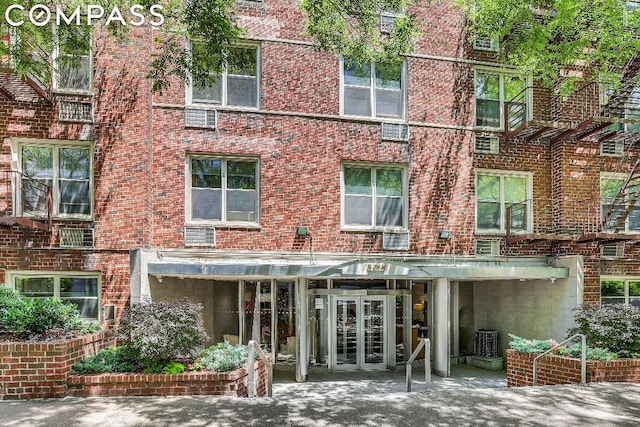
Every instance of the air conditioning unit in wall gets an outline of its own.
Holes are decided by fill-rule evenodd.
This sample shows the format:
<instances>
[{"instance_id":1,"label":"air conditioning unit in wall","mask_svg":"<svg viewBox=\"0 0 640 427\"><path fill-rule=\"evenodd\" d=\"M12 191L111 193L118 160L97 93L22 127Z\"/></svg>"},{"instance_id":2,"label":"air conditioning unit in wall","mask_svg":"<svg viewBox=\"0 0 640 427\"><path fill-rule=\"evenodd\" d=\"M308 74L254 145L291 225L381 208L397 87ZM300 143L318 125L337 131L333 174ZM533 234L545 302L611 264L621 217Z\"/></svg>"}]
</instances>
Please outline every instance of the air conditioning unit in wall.
<instances>
[{"instance_id":1,"label":"air conditioning unit in wall","mask_svg":"<svg viewBox=\"0 0 640 427\"><path fill-rule=\"evenodd\" d=\"M383 242L383 250L409 250L409 232L385 232L382 234Z\"/></svg>"},{"instance_id":2,"label":"air conditioning unit in wall","mask_svg":"<svg viewBox=\"0 0 640 427\"><path fill-rule=\"evenodd\" d=\"M474 135L474 153L480 153L497 154L499 151L499 138L492 136L486 136Z\"/></svg>"},{"instance_id":3,"label":"air conditioning unit in wall","mask_svg":"<svg viewBox=\"0 0 640 427\"><path fill-rule=\"evenodd\" d=\"M59 228L58 234L59 244L60 247L71 248L94 247L94 228Z\"/></svg>"},{"instance_id":4,"label":"air conditioning unit in wall","mask_svg":"<svg viewBox=\"0 0 640 427\"><path fill-rule=\"evenodd\" d=\"M497 39L486 36L475 36L473 40L473 50L480 50L496 52L499 50L499 44Z\"/></svg>"},{"instance_id":5,"label":"air conditioning unit in wall","mask_svg":"<svg viewBox=\"0 0 640 427\"><path fill-rule=\"evenodd\" d=\"M487 240L479 239L477 241L476 239L475 255L489 255L500 256L500 240Z\"/></svg>"},{"instance_id":6,"label":"air conditioning unit in wall","mask_svg":"<svg viewBox=\"0 0 640 427\"><path fill-rule=\"evenodd\" d=\"M601 144L601 155L605 156L622 157L624 150L624 143L621 141L603 141Z\"/></svg>"},{"instance_id":7,"label":"air conditioning unit in wall","mask_svg":"<svg viewBox=\"0 0 640 427\"><path fill-rule=\"evenodd\" d=\"M603 244L601 247L601 258L624 258L624 243L620 242L619 243Z\"/></svg>"},{"instance_id":8,"label":"air conditioning unit in wall","mask_svg":"<svg viewBox=\"0 0 640 427\"><path fill-rule=\"evenodd\" d=\"M184 240L185 246L200 246L215 247L216 239L215 228L210 226L185 226L184 231Z\"/></svg>"},{"instance_id":9,"label":"air conditioning unit in wall","mask_svg":"<svg viewBox=\"0 0 640 427\"><path fill-rule=\"evenodd\" d=\"M205 108L195 107L185 107L185 127L202 128L208 128L215 129L217 126L217 110Z\"/></svg>"},{"instance_id":10,"label":"air conditioning unit in wall","mask_svg":"<svg viewBox=\"0 0 640 427\"><path fill-rule=\"evenodd\" d=\"M65 101L62 100L58 102L58 120L62 122L78 122L89 123L93 122L92 104L91 102Z\"/></svg>"},{"instance_id":11,"label":"air conditioning unit in wall","mask_svg":"<svg viewBox=\"0 0 640 427\"><path fill-rule=\"evenodd\" d=\"M402 123L382 123L381 132L381 140L402 141L409 141L409 125Z\"/></svg>"}]
</instances>

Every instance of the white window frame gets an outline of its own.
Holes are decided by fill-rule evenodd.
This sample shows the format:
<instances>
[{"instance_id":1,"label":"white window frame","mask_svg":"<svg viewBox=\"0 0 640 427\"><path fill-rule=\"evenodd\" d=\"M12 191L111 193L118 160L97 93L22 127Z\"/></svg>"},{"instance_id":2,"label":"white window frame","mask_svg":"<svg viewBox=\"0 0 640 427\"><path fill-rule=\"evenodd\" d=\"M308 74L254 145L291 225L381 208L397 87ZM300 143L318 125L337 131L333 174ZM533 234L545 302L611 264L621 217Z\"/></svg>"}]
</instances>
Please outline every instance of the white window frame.
<instances>
[{"instance_id":1,"label":"white window frame","mask_svg":"<svg viewBox=\"0 0 640 427\"><path fill-rule=\"evenodd\" d=\"M89 72L88 81L88 87L83 89L63 88L59 87L60 71L58 64L58 59L61 54L60 53L56 26L53 26L54 40L54 46L52 54L53 65L52 80L52 86L55 92L69 94L81 94L88 95L93 93L93 51L93 33L91 36L91 46L87 55L82 56L88 56L89 65L88 74Z\"/></svg>"},{"instance_id":2,"label":"white window frame","mask_svg":"<svg viewBox=\"0 0 640 427\"><path fill-rule=\"evenodd\" d=\"M205 102L197 100L193 101L193 95L192 91L193 87L193 82L190 76L187 82L185 89L185 104L189 106L198 106L221 107L248 110L259 110L261 105L261 45L258 43L251 43L247 42L234 45L233 47L244 48L251 48L256 50L256 107L228 105L227 100L227 72L226 67L222 70L221 83L221 103L209 102ZM187 40L187 49L190 55L191 53L191 49L194 42L190 40Z\"/></svg>"},{"instance_id":3,"label":"white window frame","mask_svg":"<svg viewBox=\"0 0 640 427\"><path fill-rule=\"evenodd\" d=\"M600 196L599 199L600 215L600 220L604 219L603 201L602 192L602 182L604 179L613 180L618 180L624 182L627 176L627 175L619 173L609 172L600 172L599 188L599 192ZM622 230L622 233L640 233L640 227L634 229L630 229L629 216L626 217L625 222L624 230ZM635 205L639 207L640 205Z\"/></svg>"},{"instance_id":4,"label":"white window frame","mask_svg":"<svg viewBox=\"0 0 640 427\"><path fill-rule=\"evenodd\" d=\"M401 85L402 113L401 117L381 117L376 116L376 108L375 63L371 62L369 93L371 106L371 115L366 116L354 115L349 115L344 113L345 99L345 94L344 57L340 55L339 61L340 89L340 101L339 112L341 116L362 118L364 117L387 122L406 122L408 106L407 73L407 63L406 59L402 59L401 72Z\"/></svg>"},{"instance_id":5,"label":"white window frame","mask_svg":"<svg viewBox=\"0 0 640 427\"><path fill-rule=\"evenodd\" d=\"M97 318L82 318L88 320L102 321L102 282L101 273L97 272L60 271L34 270L17 270L15 271L7 271L5 275L5 285L13 289L16 289L15 285L16 279L23 278L53 278L54 282L54 292L53 297L62 299L63 301L67 298L60 298L60 278L93 278L97 279L97 293L96 297L98 310L97 314Z\"/></svg>"},{"instance_id":6,"label":"white window frame","mask_svg":"<svg viewBox=\"0 0 640 427\"><path fill-rule=\"evenodd\" d=\"M186 155L185 206L185 226L209 225L226 226L240 228L260 228L260 223L261 191L260 192L261 170L260 158L252 156L234 156L196 153ZM222 194L221 199L222 203L221 210L221 220L195 219L191 217L192 213L191 186L191 159L206 159L221 160L223 164L222 169ZM255 213L256 221L226 221L226 214L227 182L227 161L250 161L255 162L256 186L256 197L255 201L256 211Z\"/></svg>"},{"instance_id":7,"label":"white window frame","mask_svg":"<svg viewBox=\"0 0 640 427\"><path fill-rule=\"evenodd\" d=\"M602 281L618 281L624 283L624 297L615 297L618 298L624 298L624 304L630 306L634 307L640 310L640 307L636 306L630 304L631 298L637 298L640 302L640 296L631 296L629 293L629 282L636 281L640 281L640 277L634 276L600 276L600 302L602 306L604 300L612 297L606 297L605 296L603 300L602 291Z\"/></svg>"},{"instance_id":8,"label":"white window frame","mask_svg":"<svg viewBox=\"0 0 640 427\"><path fill-rule=\"evenodd\" d=\"M474 96L474 101L473 106L474 110L473 123L474 129L479 130L493 131L497 132L504 131L504 110L505 102L510 101L505 99L504 80L505 76L514 77L520 77L524 79L525 89L526 120L529 121L533 118L532 103L532 93L531 88L532 84L532 80L531 76L526 76L514 70L509 70L501 68L481 67L476 67L474 70L473 92ZM476 83L478 74L488 74L499 74L499 100L500 104L499 109L500 113L499 122L499 127L481 126L476 125L477 117L477 113L476 108L477 104L476 91Z\"/></svg>"},{"instance_id":9,"label":"white window frame","mask_svg":"<svg viewBox=\"0 0 640 427\"><path fill-rule=\"evenodd\" d=\"M408 168L406 164L390 163L350 162L342 162L340 173L340 190L341 212L341 230L346 231L362 231L385 232L405 232L409 231L409 227L408 222L409 218L408 179ZM375 226L376 204L375 179L372 179L372 212L371 225L361 225L345 224L345 194L346 196L344 170L349 167L353 168L370 169L392 169L401 170L402 174L402 200L403 214L402 218L403 226Z\"/></svg>"},{"instance_id":10,"label":"white window frame","mask_svg":"<svg viewBox=\"0 0 640 427\"><path fill-rule=\"evenodd\" d=\"M29 146L50 147L54 149L53 154L53 175L52 179L53 183L52 189L53 207L52 217L56 219L71 219L84 221L88 221L92 220L94 213L94 143L89 141L51 140L29 139L16 139L12 141L12 159L13 169L22 172L22 146ZM89 185L89 214L63 214L59 213L60 190L59 180L59 152L60 148L77 148L88 149L90 158ZM14 201L20 201L22 198L22 186L20 182L14 182ZM18 216L29 216L29 214L22 212L20 202L14 203L14 213Z\"/></svg>"},{"instance_id":11,"label":"white window frame","mask_svg":"<svg viewBox=\"0 0 640 427\"><path fill-rule=\"evenodd\" d=\"M525 178L526 182L526 223L526 230L512 230L513 234L531 233L533 228L533 208L532 204L533 196L533 172L510 171L490 169L477 169L474 176L475 198L475 225L477 234L488 235L504 235L506 232L506 205L504 189L504 178L508 177L519 178ZM484 229L478 227L478 192L477 183L479 175L486 175L500 177L500 225L500 229Z\"/></svg>"}]
</instances>

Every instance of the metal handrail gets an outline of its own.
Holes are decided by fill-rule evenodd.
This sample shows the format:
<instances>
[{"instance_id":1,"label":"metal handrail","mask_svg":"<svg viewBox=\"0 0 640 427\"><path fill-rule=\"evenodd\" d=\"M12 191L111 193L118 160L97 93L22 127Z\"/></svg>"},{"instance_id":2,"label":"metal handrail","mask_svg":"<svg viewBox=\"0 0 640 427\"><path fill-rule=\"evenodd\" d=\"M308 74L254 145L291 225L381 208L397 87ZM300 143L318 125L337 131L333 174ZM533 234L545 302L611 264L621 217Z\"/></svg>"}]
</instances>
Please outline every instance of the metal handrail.
<instances>
[{"instance_id":1,"label":"metal handrail","mask_svg":"<svg viewBox=\"0 0 640 427\"><path fill-rule=\"evenodd\" d=\"M272 394L273 366L256 341L250 340L248 344L248 397L251 398L255 397L255 351L256 349L262 361L267 365L268 373L267 396L271 398Z\"/></svg>"},{"instance_id":2,"label":"metal handrail","mask_svg":"<svg viewBox=\"0 0 640 427\"><path fill-rule=\"evenodd\" d=\"M543 356L551 352L563 344L576 338L577 337L581 337L581 383L582 385L586 384L586 336L583 334L576 334L571 337L565 340L548 350L534 358L533 363L533 386L537 385L537 372L538 360Z\"/></svg>"},{"instance_id":3,"label":"metal handrail","mask_svg":"<svg viewBox=\"0 0 640 427\"><path fill-rule=\"evenodd\" d=\"M431 381L431 364L430 351L431 347L429 338L420 338L418 344L416 348L413 352L406 364L406 378L407 392L411 392L412 372L412 364L417 357L420 351L424 348L425 350L425 382L427 386Z\"/></svg>"}]
</instances>

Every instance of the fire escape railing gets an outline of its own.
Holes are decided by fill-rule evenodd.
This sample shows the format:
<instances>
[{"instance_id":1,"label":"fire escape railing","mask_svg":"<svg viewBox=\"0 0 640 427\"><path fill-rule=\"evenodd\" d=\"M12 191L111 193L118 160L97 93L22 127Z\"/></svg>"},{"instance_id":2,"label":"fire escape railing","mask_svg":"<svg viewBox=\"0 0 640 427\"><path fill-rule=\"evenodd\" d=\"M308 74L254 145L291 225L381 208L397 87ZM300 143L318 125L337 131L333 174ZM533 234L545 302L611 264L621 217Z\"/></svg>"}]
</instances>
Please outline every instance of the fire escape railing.
<instances>
[{"instance_id":1,"label":"fire escape railing","mask_svg":"<svg viewBox=\"0 0 640 427\"><path fill-rule=\"evenodd\" d=\"M11 170L2 170L0 174L0 223L9 225L20 224L48 231L52 229L53 211L53 196L51 187L40 180L31 177L19 171Z\"/></svg>"}]
</instances>

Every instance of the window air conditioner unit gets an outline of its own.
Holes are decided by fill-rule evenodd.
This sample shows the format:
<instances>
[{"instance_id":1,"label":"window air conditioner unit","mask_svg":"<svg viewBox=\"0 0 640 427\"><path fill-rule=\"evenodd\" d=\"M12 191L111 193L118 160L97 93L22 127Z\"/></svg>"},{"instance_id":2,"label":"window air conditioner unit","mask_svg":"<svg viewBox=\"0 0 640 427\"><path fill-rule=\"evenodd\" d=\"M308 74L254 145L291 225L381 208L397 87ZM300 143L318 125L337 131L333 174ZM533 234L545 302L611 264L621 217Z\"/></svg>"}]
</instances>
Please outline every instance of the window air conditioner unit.
<instances>
[{"instance_id":1,"label":"window air conditioner unit","mask_svg":"<svg viewBox=\"0 0 640 427\"><path fill-rule=\"evenodd\" d=\"M92 107L91 102L65 101L58 101L58 120L64 122L80 122L89 123L93 122Z\"/></svg>"},{"instance_id":2,"label":"window air conditioner unit","mask_svg":"<svg viewBox=\"0 0 640 427\"><path fill-rule=\"evenodd\" d=\"M94 247L94 228L59 228L59 247L71 248Z\"/></svg>"},{"instance_id":3,"label":"window air conditioner unit","mask_svg":"<svg viewBox=\"0 0 640 427\"><path fill-rule=\"evenodd\" d=\"M476 242L475 255L492 255L496 256L500 255L500 240L485 240L477 239Z\"/></svg>"},{"instance_id":4,"label":"window air conditioner unit","mask_svg":"<svg viewBox=\"0 0 640 427\"><path fill-rule=\"evenodd\" d=\"M499 151L499 137L480 136L476 135L474 137L474 152L478 153L482 153L497 154Z\"/></svg>"},{"instance_id":5,"label":"window air conditioner unit","mask_svg":"<svg viewBox=\"0 0 640 427\"><path fill-rule=\"evenodd\" d=\"M185 127L204 128L208 128L215 129L217 126L217 111L212 109L192 107L185 107Z\"/></svg>"},{"instance_id":6,"label":"window air conditioner unit","mask_svg":"<svg viewBox=\"0 0 640 427\"><path fill-rule=\"evenodd\" d=\"M601 258L620 258L624 257L624 243L614 243L610 244L603 244L601 247Z\"/></svg>"},{"instance_id":7,"label":"window air conditioner unit","mask_svg":"<svg viewBox=\"0 0 640 427\"><path fill-rule=\"evenodd\" d=\"M473 40L473 50L480 50L496 52L499 50L499 44L497 39L486 36L475 36Z\"/></svg>"},{"instance_id":8,"label":"window air conditioner unit","mask_svg":"<svg viewBox=\"0 0 640 427\"><path fill-rule=\"evenodd\" d=\"M204 246L215 247L215 227L199 226L189 226L184 228L184 238L185 246Z\"/></svg>"},{"instance_id":9,"label":"window air conditioner unit","mask_svg":"<svg viewBox=\"0 0 640 427\"><path fill-rule=\"evenodd\" d=\"M383 250L409 250L409 232L383 232L382 236L383 238Z\"/></svg>"},{"instance_id":10,"label":"window air conditioner unit","mask_svg":"<svg viewBox=\"0 0 640 427\"><path fill-rule=\"evenodd\" d=\"M621 141L603 141L601 144L601 156L612 156L619 157L623 155L624 147L624 143Z\"/></svg>"},{"instance_id":11,"label":"window air conditioner unit","mask_svg":"<svg viewBox=\"0 0 640 427\"><path fill-rule=\"evenodd\" d=\"M382 127L381 132L382 136L381 140L402 141L409 141L409 127L407 124L399 123L382 123Z\"/></svg>"}]
</instances>

